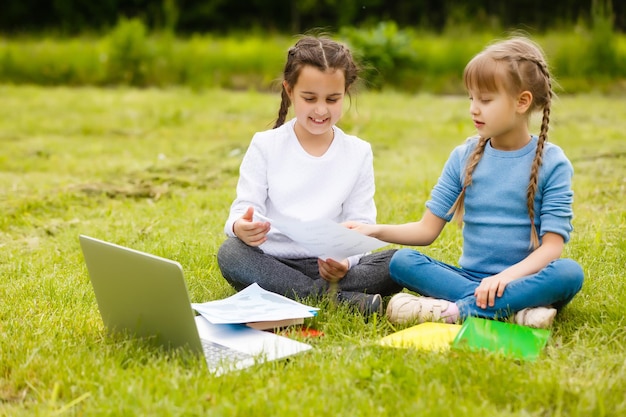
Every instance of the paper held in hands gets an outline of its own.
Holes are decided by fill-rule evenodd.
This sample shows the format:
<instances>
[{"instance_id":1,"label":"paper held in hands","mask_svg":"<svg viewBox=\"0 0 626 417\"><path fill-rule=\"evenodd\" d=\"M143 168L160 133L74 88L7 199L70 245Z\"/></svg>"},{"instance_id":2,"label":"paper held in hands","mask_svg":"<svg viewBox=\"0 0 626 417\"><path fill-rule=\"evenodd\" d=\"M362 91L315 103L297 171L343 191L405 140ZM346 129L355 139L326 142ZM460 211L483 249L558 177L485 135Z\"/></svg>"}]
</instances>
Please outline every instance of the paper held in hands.
<instances>
[{"instance_id":1,"label":"paper held in hands","mask_svg":"<svg viewBox=\"0 0 626 417\"><path fill-rule=\"evenodd\" d=\"M389 243L362 234L329 220L320 220L304 221L293 219L285 219L275 220L255 213L255 217L262 221L267 221L275 228L301 246L307 249L315 256L322 259L330 258L339 261L351 256L369 252L385 246Z\"/></svg>"},{"instance_id":2,"label":"paper held in hands","mask_svg":"<svg viewBox=\"0 0 626 417\"><path fill-rule=\"evenodd\" d=\"M213 324L233 324L267 322L269 327L265 326L263 328L283 327L275 323L297 323L299 319L314 317L319 309L315 307L305 305L278 294L263 289L258 284L254 283L237 293L225 299L201 303L192 303L192 308Z\"/></svg>"}]
</instances>

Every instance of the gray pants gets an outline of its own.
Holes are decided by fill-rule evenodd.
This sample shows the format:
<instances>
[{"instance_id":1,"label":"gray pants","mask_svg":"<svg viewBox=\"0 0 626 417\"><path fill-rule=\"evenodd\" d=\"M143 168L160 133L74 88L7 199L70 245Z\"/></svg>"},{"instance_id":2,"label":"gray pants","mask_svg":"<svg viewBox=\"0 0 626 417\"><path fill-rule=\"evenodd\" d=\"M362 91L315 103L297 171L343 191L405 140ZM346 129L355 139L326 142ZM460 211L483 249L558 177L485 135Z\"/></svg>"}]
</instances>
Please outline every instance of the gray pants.
<instances>
[{"instance_id":1,"label":"gray pants","mask_svg":"<svg viewBox=\"0 0 626 417\"><path fill-rule=\"evenodd\" d=\"M238 291L255 282L264 289L292 298L317 297L322 296L328 292L330 284L320 276L316 258L292 259L279 258L265 254L261 249L247 245L237 238L229 237L220 247L217 258L219 267L224 278ZM385 295L395 294L403 289L391 279L389 272L389 262L396 250L386 250L366 255L361 258L358 264L353 266L343 279L339 281L337 290L345 292L355 292Z\"/></svg>"}]
</instances>

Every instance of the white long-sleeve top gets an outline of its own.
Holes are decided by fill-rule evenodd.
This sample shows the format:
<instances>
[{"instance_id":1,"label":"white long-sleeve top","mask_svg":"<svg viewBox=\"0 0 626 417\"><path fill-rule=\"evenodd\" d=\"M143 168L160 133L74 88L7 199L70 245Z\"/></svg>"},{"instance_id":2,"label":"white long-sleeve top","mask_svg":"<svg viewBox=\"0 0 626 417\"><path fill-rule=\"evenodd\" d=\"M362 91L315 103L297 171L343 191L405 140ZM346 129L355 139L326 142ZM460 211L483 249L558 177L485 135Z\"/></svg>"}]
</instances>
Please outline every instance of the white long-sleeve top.
<instances>
[{"instance_id":1,"label":"white long-sleeve top","mask_svg":"<svg viewBox=\"0 0 626 417\"><path fill-rule=\"evenodd\" d=\"M289 218L307 220L327 219L337 222L351 220L366 223L375 223L377 214L374 199L375 188L372 146L355 136L347 135L339 127L334 127L334 139L325 154L319 157L308 154L301 146L294 131L295 118L280 127L255 134L241 164L236 198L231 206L230 213L225 225L225 234L234 237L233 225L251 205L256 212L272 219ZM311 253L284 235L270 229L267 241L259 247L266 253L273 256L293 259L311 257ZM350 260L351 267L359 259L353 256Z\"/></svg>"}]
</instances>

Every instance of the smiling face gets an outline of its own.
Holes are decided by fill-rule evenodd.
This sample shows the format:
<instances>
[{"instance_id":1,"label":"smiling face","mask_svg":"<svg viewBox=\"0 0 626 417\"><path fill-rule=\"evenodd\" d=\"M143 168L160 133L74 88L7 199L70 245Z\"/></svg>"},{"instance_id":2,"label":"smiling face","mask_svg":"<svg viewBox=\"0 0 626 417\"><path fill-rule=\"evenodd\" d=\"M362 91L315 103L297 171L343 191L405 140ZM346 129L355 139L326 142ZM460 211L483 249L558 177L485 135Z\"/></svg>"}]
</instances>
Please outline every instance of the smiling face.
<instances>
[{"instance_id":1,"label":"smiling face","mask_svg":"<svg viewBox=\"0 0 626 417\"><path fill-rule=\"evenodd\" d=\"M301 68L297 83L293 86L289 86L285 81L284 86L294 107L294 111L297 121L295 127L296 134L300 141L319 140L319 139L331 141L333 136L332 126L338 122L342 115L343 105L345 94L345 77L343 71L333 69L322 71L312 66L306 65Z\"/></svg>"}]
</instances>

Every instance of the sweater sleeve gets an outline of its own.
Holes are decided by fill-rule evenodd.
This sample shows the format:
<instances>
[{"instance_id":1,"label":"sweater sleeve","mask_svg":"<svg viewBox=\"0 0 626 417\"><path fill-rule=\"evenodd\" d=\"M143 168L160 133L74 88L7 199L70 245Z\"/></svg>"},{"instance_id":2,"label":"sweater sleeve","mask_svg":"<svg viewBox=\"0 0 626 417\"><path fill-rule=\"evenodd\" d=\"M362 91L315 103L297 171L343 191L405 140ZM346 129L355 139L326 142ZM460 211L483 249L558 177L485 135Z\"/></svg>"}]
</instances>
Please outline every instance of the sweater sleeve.
<instances>
[{"instance_id":1,"label":"sweater sleeve","mask_svg":"<svg viewBox=\"0 0 626 417\"><path fill-rule=\"evenodd\" d=\"M254 209L255 213L265 214L265 203L267 196L267 161L262 152L261 148L258 144L259 134L256 134L253 138L249 147L245 154L239 169L239 178L236 190L236 197L231 206L228 218L225 224L224 230L227 236L235 237L233 230L233 225L235 221L241 217L251 205Z\"/></svg>"},{"instance_id":2,"label":"sweater sleeve","mask_svg":"<svg viewBox=\"0 0 626 417\"><path fill-rule=\"evenodd\" d=\"M358 171L359 175L353 189L348 198L343 204L342 217L343 222L349 220L362 222L368 224L372 224L376 223L377 211L374 200L375 190L375 180L373 162L373 152L370 144L365 142L360 142L364 148L361 165ZM349 269L358 263L363 254L348 257Z\"/></svg>"},{"instance_id":3,"label":"sweater sleeve","mask_svg":"<svg viewBox=\"0 0 626 417\"><path fill-rule=\"evenodd\" d=\"M342 209L342 221L350 220L370 224L376 223L377 211L374 200L375 190L375 181L373 163L373 153L370 145L366 143L366 149L363 153L362 157L361 166L357 168L359 173L354 186L349 196L344 202Z\"/></svg>"},{"instance_id":4,"label":"sweater sleeve","mask_svg":"<svg viewBox=\"0 0 626 417\"><path fill-rule=\"evenodd\" d=\"M548 232L556 233L562 236L565 242L569 242L570 234L573 229L571 221L573 217L572 205L573 201L572 179L573 173L573 167L562 151L557 146L552 146L545 151L544 162L539 176L545 178L542 182L541 193L540 226L539 235L542 236Z\"/></svg>"},{"instance_id":5,"label":"sweater sleeve","mask_svg":"<svg viewBox=\"0 0 626 417\"><path fill-rule=\"evenodd\" d=\"M462 180L465 158L470 150L469 141L466 144L459 146L453 150L448 159L436 184L431 192L430 198L426 204L427 208L435 215L447 221L451 220L453 215L448 213L456 200L462 189Z\"/></svg>"}]
</instances>

